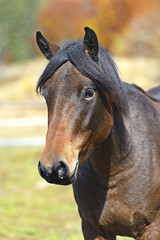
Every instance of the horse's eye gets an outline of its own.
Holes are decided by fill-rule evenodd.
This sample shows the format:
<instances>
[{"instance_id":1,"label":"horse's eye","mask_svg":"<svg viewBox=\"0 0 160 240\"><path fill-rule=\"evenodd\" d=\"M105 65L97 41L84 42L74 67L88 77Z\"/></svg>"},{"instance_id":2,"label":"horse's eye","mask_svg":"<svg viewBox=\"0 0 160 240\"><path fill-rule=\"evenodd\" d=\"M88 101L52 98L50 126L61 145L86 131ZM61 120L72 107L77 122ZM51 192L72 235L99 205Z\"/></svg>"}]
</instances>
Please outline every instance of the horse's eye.
<instances>
[{"instance_id":1,"label":"horse's eye","mask_svg":"<svg viewBox=\"0 0 160 240\"><path fill-rule=\"evenodd\" d=\"M96 92L92 89L87 89L85 93L85 94L84 98L88 100L91 100L93 97L95 93Z\"/></svg>"}]
</instances>

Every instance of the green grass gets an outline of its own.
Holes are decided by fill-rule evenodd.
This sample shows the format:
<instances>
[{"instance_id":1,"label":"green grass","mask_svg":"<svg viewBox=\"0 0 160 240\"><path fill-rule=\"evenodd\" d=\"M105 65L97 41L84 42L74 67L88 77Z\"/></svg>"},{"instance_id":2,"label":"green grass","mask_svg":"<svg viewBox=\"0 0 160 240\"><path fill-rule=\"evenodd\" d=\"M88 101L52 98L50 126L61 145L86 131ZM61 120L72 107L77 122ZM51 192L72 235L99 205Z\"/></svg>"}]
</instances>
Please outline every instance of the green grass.
<instances>
[{"instance_id":1,"label":"green grass","mask_svg":"<svg viewBox=\"0 0 160 240\"><path fill-rule=\"evenodd\" d=\"M40 177L37 170L37 163L42 150L43 149L37 147L35 148L20 148L0 149L1 162L0 173L0 240L64 240L68 239L73 240L82 240L83 238L81 231L81 227L80 218L78 214L72 191L72 187L49 185L42 179ZM118 240L127 240L130 238L118 238Z\"/></svg>"},{"instance_id":2,"label":"green grass","mask_svg":"<svg viewBox=\"0 0 160 240\"><path fill-rule=\"evenodd\" d=\"M0 177L1 175L0 188L0 239L6 240L10 239L21 240L19 239L28 240L30 239L35 240L45 240L70 239L74 240L78 239L82 239L80 228L80 221L77 212L77 208L74 201L71 187L52 186L46 183L40 177L37 170L37 162L41 152L39 148L13 149L0 149L1 160Z\"/></svg>"}]
</instances>

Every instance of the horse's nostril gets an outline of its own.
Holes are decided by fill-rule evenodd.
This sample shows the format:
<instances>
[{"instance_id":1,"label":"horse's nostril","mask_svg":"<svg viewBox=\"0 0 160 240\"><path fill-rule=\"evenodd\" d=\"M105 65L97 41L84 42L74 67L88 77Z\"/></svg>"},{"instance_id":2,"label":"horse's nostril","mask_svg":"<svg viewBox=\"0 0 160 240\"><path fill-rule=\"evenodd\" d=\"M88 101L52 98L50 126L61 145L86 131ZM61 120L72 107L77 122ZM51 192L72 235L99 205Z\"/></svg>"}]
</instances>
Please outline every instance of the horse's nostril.
<instances>
[{"instance_id":1,"label":"horse's nostril","mask_svg":"<svg viewBox=\"0 0 160 240\"><path fill-rule=\"evenodd\" d=\"M69 169L67 164L62 160L58 162L58 165L57 163L54 169L56 173L58 178L61 179L65 179L69 177Z\"/></svg>"}]
</instances>

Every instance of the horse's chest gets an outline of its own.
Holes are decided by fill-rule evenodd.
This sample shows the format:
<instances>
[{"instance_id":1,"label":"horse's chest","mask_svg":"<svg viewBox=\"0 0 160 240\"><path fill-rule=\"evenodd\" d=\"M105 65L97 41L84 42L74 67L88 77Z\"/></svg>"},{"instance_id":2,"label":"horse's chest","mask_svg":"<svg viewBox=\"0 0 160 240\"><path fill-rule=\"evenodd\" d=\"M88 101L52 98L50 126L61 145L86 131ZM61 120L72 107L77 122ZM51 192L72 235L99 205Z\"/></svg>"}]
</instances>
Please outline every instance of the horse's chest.
<instances>
[{"instance_id":1,"label":"horse's chest","mask_svg":"<svg viewBox=\"0 0 160 240\"><path fill-rule=\"evenodd\" d=\"M99 224L104 230L114 233L116 233L116 235L122 235L127 234L128 236L131 235L130 229L131 221L131 212L128 207L124 202L120 200L115 198L109 197L106 201L105 203L99 219Z\"/></svg>"},{"instance_id":2,"label":"horse's chest","mask_svg":"<svg viewBox=\"0 0 160 240\"><path fill-rule=\"evenodd\" d=\"M105 201L106 199L105 192L104 192L99 188L96 186L95 185L91 187L88 183L85 182L85 183L77 181L76 182L74 185L74 193L77 204L81 214L82 218L84 218L88 221L98 221L103 210Z\"/></svg>"},{"instance_id":3,"label":"horse's chest","mask_svg":"<svg viewBox=\"0 0 160 240\"><path fill-rule=\"evenodd\" d=\"M95 185L92 186L86 183L85 184L77 182L74 186L74 190L75 196L80 212L82 219L91 223L98 227L99 226L105 231L107 231L117 233L117 235L124 234L122 233L128 231L128 235L129 233L128 229L130 225L130 221L131 217L130 212L127 206L115 196L115 197L110 196L107 192L106 194L106 189L102 188L101 186Z\"/></svg>"}]
</instances>

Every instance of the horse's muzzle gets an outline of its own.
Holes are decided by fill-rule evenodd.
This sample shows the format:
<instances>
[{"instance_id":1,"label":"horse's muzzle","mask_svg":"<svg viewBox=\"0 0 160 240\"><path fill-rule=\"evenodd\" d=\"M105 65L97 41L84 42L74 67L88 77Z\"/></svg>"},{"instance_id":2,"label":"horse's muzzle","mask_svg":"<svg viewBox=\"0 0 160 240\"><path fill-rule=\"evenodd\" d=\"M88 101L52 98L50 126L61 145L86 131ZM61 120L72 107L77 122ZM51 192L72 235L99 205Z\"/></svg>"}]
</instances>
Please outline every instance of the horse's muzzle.
<instances>
[{"instance_id":1,"label":"horse's muzzle","mask_svg":"<svg viewBox=\"0 0 160 240\"><path fill-rule=\"evenodd\" d=\"M62 185L68 185L73 183L75 179L75 174L77 166L77 164L74 171L70 177L69 174L69 168L66 162L62 160L61 160L51 168L45 168L41 162L39 160L38 166L38 170L41 177L45 179L48 183Z\"/></svg>"}]
</instances>

